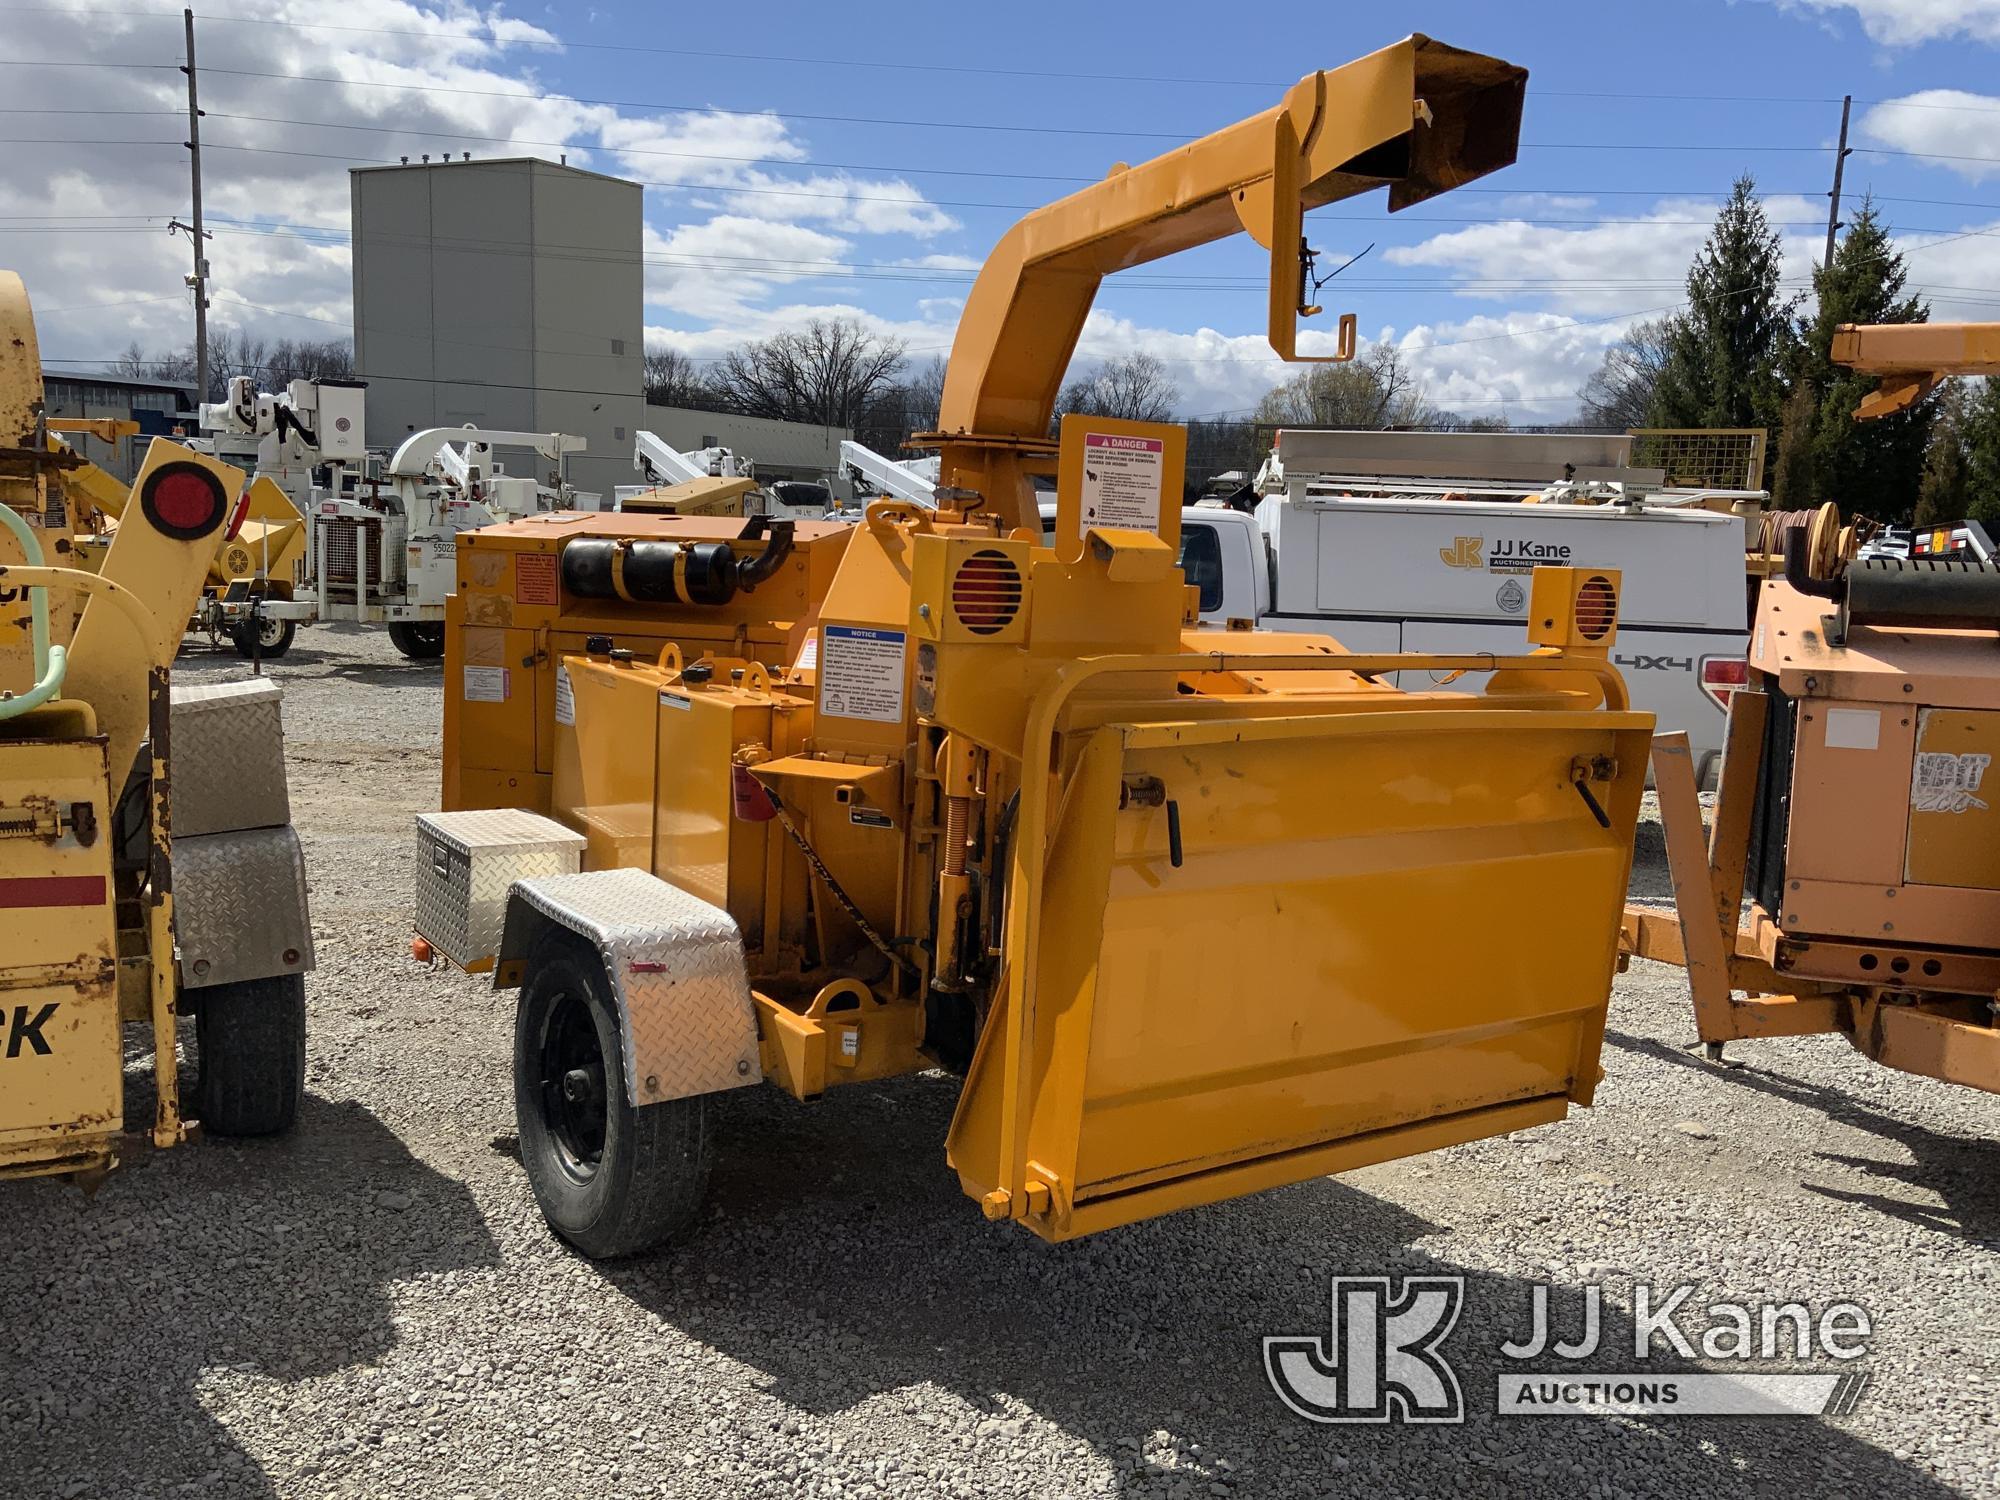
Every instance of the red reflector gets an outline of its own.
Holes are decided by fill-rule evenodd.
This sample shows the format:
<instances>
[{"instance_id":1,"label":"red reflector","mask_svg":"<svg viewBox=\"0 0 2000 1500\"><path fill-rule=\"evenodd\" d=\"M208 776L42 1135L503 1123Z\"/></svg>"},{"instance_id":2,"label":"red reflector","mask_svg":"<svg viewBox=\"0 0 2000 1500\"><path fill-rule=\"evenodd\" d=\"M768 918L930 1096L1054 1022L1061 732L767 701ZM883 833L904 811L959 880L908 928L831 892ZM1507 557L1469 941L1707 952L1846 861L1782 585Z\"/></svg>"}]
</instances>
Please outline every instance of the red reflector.
<instances>
[{"instance_id":1,"label":"red reflector","mask_svg":"<svg viewBox=\"0 0 2000 1500\"><path fill-rule=\"evenodd\" d=\"M1615 625L1617 608L1617 593L1607 578L1593 576L1586 580L1579 589L1575 604L1575 620L1578 633L1587 640L1594 641L1604 638Z\"/></svg>"},{"instance_id":2,"label":"red reflector","mask_svg":"<svg viewBox=\"0 0 2000 1500\"><path fill-rule=\"evenodd\" d=\"M196 463L172 463L155 470L141 487L141 510L148 521L157 529L175 540L200 540L218 529L229 507L229 499L218 477Z\"/></svg>"},{"instance_id":3,"label":"red reflector","mask_svg":"<svg viewBox=\"0 0 2000 1500\"><path fill-rule=\"evenodd\" d=\"M1024 582L1012 558L996 549L982 549L963 561L953 579L951 587L952 609L968 631L981 635L996 634L1013 621L1021 606Z\"/></svg>"},{"instance_id":4,"label":"red reflector","mask_svg":"<svg viewBox=\"0 0 2000 1500\"><path fill-rule=\"evenodd\" d=\"M105 902L106 880L101 876L68 876L64 877L35 877L0 879L0 909L71 907L99 906Z\"/></svg>"},{"instance_id":5,"label":"red reflector","mask_svg":"<svg viewBox=\"0 0 2000 1500\"><path fill-rule=\"evenodd\" d=\"M1731 694L1748 683L1747 660L1743 658L1707 657L1701 662L1700 679L1703 690L1720 706L1726 710Z\"/></svg>"},{"instance_id":6,"label":"red reflector","mask_svg":"<svg viewBox=\"0 0 2000 1500\"><path fill-rule=\"evenodd\" d=\"M203 529L217 510L215 486L195 474L182 471L165 476L154 491L156 509L169 524L188 529Z\"/></svg>"}]
</instances>

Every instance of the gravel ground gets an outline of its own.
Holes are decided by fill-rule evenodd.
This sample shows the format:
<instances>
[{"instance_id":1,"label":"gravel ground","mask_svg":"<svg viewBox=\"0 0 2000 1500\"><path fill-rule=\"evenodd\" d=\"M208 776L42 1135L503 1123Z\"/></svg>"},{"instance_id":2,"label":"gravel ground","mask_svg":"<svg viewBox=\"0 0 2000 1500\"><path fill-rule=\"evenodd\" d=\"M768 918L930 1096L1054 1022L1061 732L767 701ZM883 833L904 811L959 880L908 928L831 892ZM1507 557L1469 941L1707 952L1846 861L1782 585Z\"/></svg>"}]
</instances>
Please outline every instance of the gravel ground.
<instances>
[{"instance_id":1,"label":"gravel ground","mask_svg":"<svg viewBox=\"0 0 2000 1500\"><path fill-rule=\"evenodd\" d=\"M710 1216L684 1248L638 1263L598 1268L566 1252L543 1228L512 1155L508 996L407 958L406 875L412 813L436 806L440 670L398 658L382 635L319 626L282 663L295 816L307 846L320 965L312 980L308 1104L291 1137L138 1154L93 1197L53 1182L0 1185L0 1497L854 1495L1590 1495L2000 1494L2000 1307L1991 1252L2000 1228L1994 1169L2000 1100L1875 1068L1833 1037L1736 1045L1726 1070L1696 1060L1680 976L1642 964L1617 984L1598 1107L1528 1134L1369 1169L1056 1247L982 1220L942 1161L952 1087L937 1076L848 1089L806 1108L762 1090L728 1099ZM1606 1284L1606 1368L1631 1368L1630 1286L1695 1284L1694 1307L1724 1298L1856 1299L1875 1315L1869 1387L1851 1417L1833 1420L1496 1418L1497 1342L1524 1327L1532 1285L1548 1281L1567 1321L1586 1281ZM1465 1426L1315 1426L1281 1407L1261 1371L1262 1335L1325 1332L1329 1274L1464 1276L1467 1307L1447 1346L1468 1394ZM1657 827L1643 830L1638 891L1665 894ZM182 665L195 678L237 673L235 657L192 648Z\"/></svg>"}]
</instances>

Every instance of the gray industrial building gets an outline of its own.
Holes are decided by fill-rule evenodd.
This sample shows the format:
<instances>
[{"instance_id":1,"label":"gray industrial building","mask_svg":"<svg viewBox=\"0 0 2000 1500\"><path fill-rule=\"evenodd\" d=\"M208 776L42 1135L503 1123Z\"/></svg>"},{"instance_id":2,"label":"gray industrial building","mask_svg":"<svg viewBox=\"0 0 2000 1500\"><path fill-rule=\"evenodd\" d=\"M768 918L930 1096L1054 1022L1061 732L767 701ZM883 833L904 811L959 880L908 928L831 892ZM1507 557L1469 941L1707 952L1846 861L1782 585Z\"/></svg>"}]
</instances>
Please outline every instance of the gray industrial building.
<instances>
[{"instance_id":1,"label":"gray industrial building","mask_svg":"<svg viewBox=\"0 0 2000 1500\"><path fill-rule=\"evenodd\" d=\"M370 446L392 449L412 432L439 425L572 434L587 439L588 453L570 461L569 477L579 488L606 493L631 479L632 434L642 425L643 288L641 184L534 158L416 163L351 169L355 355L368 384L366 417ZM507 452L510 471L533 473L527 452Z\"/></svg>"}]
</instances>

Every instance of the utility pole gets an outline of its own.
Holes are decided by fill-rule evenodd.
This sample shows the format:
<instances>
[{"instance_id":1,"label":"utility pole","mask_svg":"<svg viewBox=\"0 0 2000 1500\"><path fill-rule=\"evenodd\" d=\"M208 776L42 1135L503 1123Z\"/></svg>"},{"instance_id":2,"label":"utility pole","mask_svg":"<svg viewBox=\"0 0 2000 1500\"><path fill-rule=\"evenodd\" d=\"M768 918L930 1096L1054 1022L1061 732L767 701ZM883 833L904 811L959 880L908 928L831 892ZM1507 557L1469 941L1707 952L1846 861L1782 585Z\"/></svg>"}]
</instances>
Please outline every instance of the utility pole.
<instances>
[{"instance_id":1,"label":"utility pole","mask_svg":"<svg viewBox=\"0 0 2000 1500\"><path fill-rule=\"evenodd\" d=\"M1851 154L1847 144L1852 96L1847 94L1843 99L1838 148L1834 167L1825 250L1822 269L1828 269L1835 250L1835 241L1839 220L1844 165L1846 157Z\"/></svg>"},{"instance_id":2,"label":"utility pole","mask_svg":"<svg viewBox=\"0 0 2000 1500\"><path fill-rule=\"evenodd\" d=\"M208 307L206 241L208 237L203 226L201 163L199 124L201 113L198 104L194 12L189 8L184 11L186 61L182 70L187 78L189 137L186 143L191 161L192 217L191 236L194 249L194 272L187 282L194 293L198 404L209 400L207 316Z\"/></svg>"}]
</instances>

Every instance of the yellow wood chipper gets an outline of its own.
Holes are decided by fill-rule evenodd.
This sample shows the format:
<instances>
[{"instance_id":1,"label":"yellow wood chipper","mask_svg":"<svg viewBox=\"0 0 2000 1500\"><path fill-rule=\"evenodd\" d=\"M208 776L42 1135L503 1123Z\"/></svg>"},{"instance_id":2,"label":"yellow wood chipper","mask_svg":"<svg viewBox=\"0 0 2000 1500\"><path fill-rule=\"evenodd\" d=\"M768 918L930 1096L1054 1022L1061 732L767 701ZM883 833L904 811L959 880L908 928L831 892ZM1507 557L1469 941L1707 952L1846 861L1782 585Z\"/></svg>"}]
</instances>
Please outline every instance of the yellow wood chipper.
<instances>
[{"instance_id":1,"label":"yellow wood chipper","mask_svg":"<svg viewBox=\"0 0 2000 1500\"><path fill-rule=\"evenodd\" d=\"M1732 1039L1843 1033L1869 1058L1904 1071L2000 1091L2000 785L1989 773L2000 748L2000 556L1850 557L1833 505L1824 507L1811 530L1792 532L1783 578L1765 582L1758 599L1746 685L1730 699L1723 768L1712 827L1705 832L1682 735L1662 735L1653 753L1677 906L1672 914L1635 907L1626 916L1626 951L1687 968L1699 1038L1715 1061ZM1863 421L1905 408L1948 374L2000 375L2000 325L1849 325L1835 331L1834 361L1882 379L1855 413Z\"/></svg>"},{"instance_id":2,"label":"yellow wood chipper","mask_svg":"<svg viewBox=\"0 0 2000 1500\"><path fill-rule=\"evenodd\" d=\"M201 1069L195 1092L199 1120L220 1133L261 1134L288 1127L298 1110L304 1067L304 972L312 965L302 860L289 817L275 687L265 681L175 687L169 668L244 484L242 472L162 438L153 441L122 506L123 520L94 571L76 567L70 480L83 461L48 436L33 318L19 277L0 271L0 1178L58 1173L97 1176L115 1163L124 1131L123 1022L149 1023L155 1062L154 1145L171 1146L186 1137L177 1066L176 1017L195 1013Z\"/></svg>"},{"instance_id":3,"label":"yellow wood chipper","mask_svg":"<svg viewBox=\"0 0 2000 1500\"><path fill-rule=\"evenodd\" d=\"M764 1081L803 1101L837 1085L942 1067L964 1078L945 1156L983 1213L1056 1241L1298 1180L1558 1119L1593 1093L1650 725L1609 663L1620 580L1599 570L1541 569L1516 656L1355 655L1324 635L1200 630L1177 556L1185 429L1073 415L1048 438L1057 390L1103 275L1245 229L1271 250L1273 346L1292 357L1306 267L1302 211L1382 187L1400 209L1509 163L1514 153L1525 73L1416 36L1342 68L1308 75L1276 108L1031 214L1004 237L977 280L948 367L936 505L878 499L857 524L552 513L462 535L447 629L443 812L419 820L416 945L516 987L515 1086L522 1160L555 1232L592 1256L637 1252L690 1223L708 1170L713 1096ZM1045 544L1032 483L1056 477L1058 526ZM1490 674L1475 695L1428 688L1464 673Z\"/></svg>"}]
</instances>

